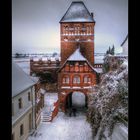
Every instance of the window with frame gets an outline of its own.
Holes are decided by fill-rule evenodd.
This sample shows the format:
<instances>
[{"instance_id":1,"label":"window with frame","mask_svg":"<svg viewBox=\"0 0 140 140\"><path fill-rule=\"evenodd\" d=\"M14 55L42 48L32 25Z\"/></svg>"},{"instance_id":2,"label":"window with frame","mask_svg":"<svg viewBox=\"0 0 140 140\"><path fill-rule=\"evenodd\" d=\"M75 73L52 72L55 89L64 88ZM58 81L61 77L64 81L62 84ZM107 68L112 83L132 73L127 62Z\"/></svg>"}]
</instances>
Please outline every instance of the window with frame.
<instances>
[{"instance_id":1,"label":"window with frame","mask_svg":"<svg viewBox=\"0 0 140 140\"><path fill-rule=\"evenodd\" d=\"M22 107L22 98L19 98L18 102L19 108L20 110Z\"/></svg>"},{"instance_id":2,"label":"window with frame","mask_svg":"<svg viewBox=\"0 0 140 140\"><path fill-rule=\"evenodd\" d=\"M73 81L74 84L79 84L80 82L80 76L74 76Z\"/></svg>"},{"instance_id":3,"label":"window with frame","mask_svg":"<svg viewBox=\"0 0 140 140\"><path fill-rule=\"evenodd\" d=\"M30 112L29 117L29 133L31 131L32 127L32 116Z\"/></svg>"},{"instance_id":4,"label":"window with frame","mask_svg":"<svg viewBox=\"0 0 140 140\"><path fill-rule=\"evenodd\" d=\"M63 83L65 84L69 84L69 78L70 77L66 76L64 77L63 78Z\"/></svg>"},{"instance_id":5,"label":"window with frame","mask_svg":"<svg viewBox=\"0 0 140 140\"><path fill-rule=\"evenodd\" d=\"M84 76L84 83L91 83L91 78L88 76Z\"/></svg>"},{"instance_id":6,"label":"window with frame","mask_svg":"<svg viewBox=\"0 0 140 140\"><path fill-rule=\"evenodd\" d=\"M16 134L12 133L12 140L15 140L15 135Z\"/></svg>"},{"instance_id":7,"label":"window with frame","mask_svg":"<svg viewBox=\"0 0 140 140\"><path fill-rule=\"evenodd\" d=\"M22 123L20 126L20 135L21 137L24 133L24 127Z\"/></svg>"},{"instance_id":8,"label":"window with frame","mask_svg":"<svg viewBox=\"0 0 140 140\"><path fill-rule=\"evenodd\" d=\"M28 101L31 101L31 94L32 93L28 92Z\"/></svg>"}]
</instances>

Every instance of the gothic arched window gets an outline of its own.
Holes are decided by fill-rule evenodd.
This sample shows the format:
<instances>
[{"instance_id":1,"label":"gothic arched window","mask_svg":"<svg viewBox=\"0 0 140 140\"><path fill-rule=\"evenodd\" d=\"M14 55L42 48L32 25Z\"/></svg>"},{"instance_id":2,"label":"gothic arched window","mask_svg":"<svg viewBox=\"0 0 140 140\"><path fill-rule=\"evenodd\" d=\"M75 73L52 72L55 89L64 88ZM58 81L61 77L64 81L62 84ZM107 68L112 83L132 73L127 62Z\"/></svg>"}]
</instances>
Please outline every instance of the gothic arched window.
<instances>
[{"instance_id":1,"label":"gothic arched window","mask_svg":"<svg viewBox=\"0 0 140 140\"><path fill-rule=\"evenodd\" d=\"M69 84L69 80L70 82L69 77L70 76L64 76L63 79L63 83L65 84Z\"/></svg>"},{"instance_id":2,"label":"gothic arched window","mask_svg":"<svg viewBox=\"0 0 140 140\"><path fill-rule=\"evenodd\" d=\"M84 77L84 83L91 83L91 78L87 75L85 76Z\"/></svg>"},{"instance_id":3,"label":"gothic arched window","mask_svg":"<svg viewBox=\"0 0 140 140\"><path fill-rule=\"evenodd\" d=\"M79 84L80 82L80 76L74 76L73 81L74 84Z\"/></svg>"}]
</instances>

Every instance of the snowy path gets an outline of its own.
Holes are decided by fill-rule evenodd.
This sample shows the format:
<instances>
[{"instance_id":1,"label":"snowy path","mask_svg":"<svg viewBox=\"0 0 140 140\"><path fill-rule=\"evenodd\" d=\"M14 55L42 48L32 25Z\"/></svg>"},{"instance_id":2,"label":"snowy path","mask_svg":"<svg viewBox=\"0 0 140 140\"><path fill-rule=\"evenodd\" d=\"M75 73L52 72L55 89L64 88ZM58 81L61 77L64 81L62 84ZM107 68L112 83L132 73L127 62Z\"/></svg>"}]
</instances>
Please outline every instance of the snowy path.
<instances>
[{"instance_id":1,"label":"snowy path","mask_svg":"<svg viewBox=\"0 0 140 140\"><path fill-rule=\"evenodd\" d=\"M59 112L58 116L54 119L52 123L48 122L49 123L41 123L38 128L36 137L33 136L28 139L29 140L92 140L92 135L90 125L86 122L86 118L85 115L81 115L74 117L69 117L65 116L65 114L61 112Z\"/></svg>"},{"instance_id":2,"label":"snowy path","mask_svg":"<svg viewBox=\"0 0 140 140\"><path fill-rule=\"evenodd\" d=\"M77 117L69 117L64 114L65 113L59 112L56 118L51 122L44 122L46 123L41 122L37 129L36 137L35 135L29 137L28 140L92 140L92 134L90 126L90 124L86 122L86 117L84 113L79 113L75 116ZM47 106L51 106L57 99L57 94L55 94L47 93L45 97L45 105Z\"/></svg>"}]
</instances>

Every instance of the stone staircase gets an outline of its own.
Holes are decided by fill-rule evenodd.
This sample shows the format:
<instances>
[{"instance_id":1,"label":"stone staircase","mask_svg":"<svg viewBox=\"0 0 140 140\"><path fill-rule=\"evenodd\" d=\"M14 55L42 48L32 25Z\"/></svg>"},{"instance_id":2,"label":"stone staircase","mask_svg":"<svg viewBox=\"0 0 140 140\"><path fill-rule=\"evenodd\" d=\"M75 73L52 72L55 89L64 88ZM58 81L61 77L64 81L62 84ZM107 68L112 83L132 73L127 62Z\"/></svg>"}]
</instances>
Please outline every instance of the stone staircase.
<instances>
[{"instance_id":1,"label":"stone staircase","mask_svg":"<svg viewBox=\"0 0 140 140\"><path fill-rule=\"evenodd\" d=\"M43 114L42 112L41 121L42 122L51 122L51 119L52 113L44 112Z\"/></svg>"},{"instance_id":2,"label":"stone staircase","mask_svg":"<svg viewBox=\"0 0 140 140\"><path fill-rule=\"evenodd\" d=\"M41 122L51 122L52 116L52 112L51 108L47 107L42 111L41 116Z\"/></svg>"}]
</instances>

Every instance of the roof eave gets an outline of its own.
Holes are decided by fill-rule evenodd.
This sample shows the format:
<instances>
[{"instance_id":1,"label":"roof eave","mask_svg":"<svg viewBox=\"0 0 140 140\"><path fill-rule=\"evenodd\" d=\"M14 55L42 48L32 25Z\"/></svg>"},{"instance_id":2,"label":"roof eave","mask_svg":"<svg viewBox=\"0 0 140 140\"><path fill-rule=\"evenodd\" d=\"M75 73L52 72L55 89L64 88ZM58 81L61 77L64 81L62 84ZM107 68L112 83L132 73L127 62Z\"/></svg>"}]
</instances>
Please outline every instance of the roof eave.
<instances>
[{"instance_id":1,"label":"roof eave","mask_svg":"<svg viewBox=\"0 0 140 140\"><path fill-rule=\"evenodd\" d=\"M123 42L122 41L121 47L122 47L128 38L128 34Z\"/></svg>"},{"instance_id":2,"label":"roof eave","mask_svg":"<svg viewBox=\"0 0 140 140\"><path fill-rule=\"evenodd\" d=\"M96 21L92 20L94 21L62 21L58 22L61 24L62 23L94 23L95 25Z\"/></svg>"},{"instance_id":3,"label":"roof eave","mask_svg":"<svg viewBox=\"0 0 140 140\"><path fill-rule=\"evenodd\" d=\"M18 92L16 95L12 96L12 98L16 97L17 96L28 89L35 85L35 84L36 83L32 84L28 87Z\"/></svg>"}]
</instances>

